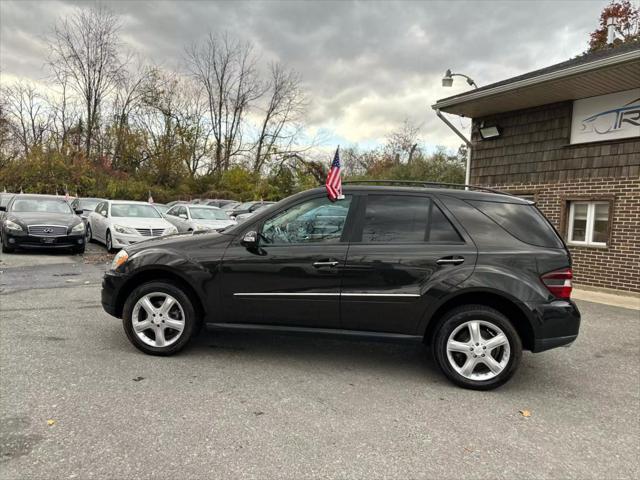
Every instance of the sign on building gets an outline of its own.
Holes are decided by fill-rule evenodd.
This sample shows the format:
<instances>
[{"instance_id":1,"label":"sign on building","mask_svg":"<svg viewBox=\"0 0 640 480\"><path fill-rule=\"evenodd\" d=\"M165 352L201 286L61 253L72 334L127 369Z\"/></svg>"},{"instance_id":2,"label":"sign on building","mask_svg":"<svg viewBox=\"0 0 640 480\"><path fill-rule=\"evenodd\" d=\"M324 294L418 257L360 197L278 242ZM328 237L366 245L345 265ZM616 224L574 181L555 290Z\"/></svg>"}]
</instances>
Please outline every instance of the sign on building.
<instances>
[{"instance_id":1,"label":"sign on building","mask_svg":"<svg viewBox=\"0 0 640 480\"><path fill-rule=\"evenodd\" d=\"M640 136L640 88L578 100L574 101L571 131L571 144L599 141L620 139Z\"/></svg>"}]
</instances>

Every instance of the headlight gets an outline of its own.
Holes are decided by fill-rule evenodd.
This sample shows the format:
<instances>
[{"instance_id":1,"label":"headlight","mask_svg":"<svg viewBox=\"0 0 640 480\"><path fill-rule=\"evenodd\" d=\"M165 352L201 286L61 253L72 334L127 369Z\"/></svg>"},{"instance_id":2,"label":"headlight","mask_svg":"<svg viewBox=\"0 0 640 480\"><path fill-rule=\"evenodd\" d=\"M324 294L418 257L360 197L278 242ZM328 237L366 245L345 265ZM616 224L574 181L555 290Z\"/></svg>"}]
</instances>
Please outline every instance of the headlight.
<instances>
[{"instance_id":1,"label":"headlight","mask_svg":"<svg viewBox=\"0 0 640 480\"><path fill-rule=\"evenodd\" d=\"M120 250L115 256L112 262L111 266L111 270L115 270L124 264L125 264L128 259L128 253L124 250Z\"/></svg>"},{"instance_id":2,"label":"headlight","mask_svg":"<svg viewBox=\"0 0 640 480\"><path fill-rule=\"evenodd\" d=\"M9 229L7 230L18 231L23 231L23 230L22 226L10 220L5 220L5 228Z\"/></svg>"},{"instance_id":3,"label":"headlight","mask_svg":"<svg viewBox=\"0 0 640 480\"><path fill-rule=\"evenodd\" d=\"M165 235L174 234L178 232L177 228L175 226L171 226L165 230Z\"/></svg>"},{"instance_id":4,"label":"headlight","mask_svg":"<svg viewBox=\"0 0 640 480\"><path fill-rule=\"evenodd\" d=\"M194 230L209 230L212 228L209 226L200 224L196 224L195 226L194 224Z\"/></svg>"},{"instance_id":5,"label":"headlight","mask_svg":"<svg viewBox=\"0 0 640 480\"><path fill-rule=\"evenodd\" d=\"M73 232L71 233L81 233L85 231L85 227L83 222L81 222L73 227L71 231Z\"/></svg>"},{"instance_id":6,"label":"headlight","mask_svg":"<svg viewBox=\"0 0 640 480\"><path fill-rule=\"evenodd\" d=\"M117 233L125 234L138 235L138 233L135 229L128 227L117 225L112 226Z\"/></svg>"}]
</instances>

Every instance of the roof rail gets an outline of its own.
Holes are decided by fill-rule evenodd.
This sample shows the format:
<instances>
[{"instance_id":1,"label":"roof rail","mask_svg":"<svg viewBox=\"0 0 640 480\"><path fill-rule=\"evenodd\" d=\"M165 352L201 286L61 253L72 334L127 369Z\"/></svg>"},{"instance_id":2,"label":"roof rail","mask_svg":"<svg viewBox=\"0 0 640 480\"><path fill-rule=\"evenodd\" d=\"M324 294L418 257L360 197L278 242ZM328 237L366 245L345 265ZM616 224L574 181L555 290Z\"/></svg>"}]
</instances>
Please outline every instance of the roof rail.
<instances>
[{"instance_id":1,"label":"roof rail","mask_svg":"<svg viewBox=\"0 0 640 480\"><path fill-rule=\"evenodd\" d=\"M413 186L427 188L463 188L471 190L483 191L498 194L512 196L512 194L494 189L486 187L474 185L453 183L432 182L424 181L394 180L351 180L342 182L344 184L369 184L392 185Z\"/></svg>"}]
</instances>

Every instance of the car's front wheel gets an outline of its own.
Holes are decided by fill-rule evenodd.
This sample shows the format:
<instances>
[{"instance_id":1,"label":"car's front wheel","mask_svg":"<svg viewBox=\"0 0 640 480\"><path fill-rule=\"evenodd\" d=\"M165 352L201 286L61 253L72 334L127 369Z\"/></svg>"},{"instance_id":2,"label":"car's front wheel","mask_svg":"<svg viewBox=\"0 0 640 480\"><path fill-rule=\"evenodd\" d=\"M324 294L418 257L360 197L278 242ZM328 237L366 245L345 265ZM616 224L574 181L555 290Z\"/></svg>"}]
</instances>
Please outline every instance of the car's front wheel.
<instances>
[{"instance_id":1,"label":"car's front wheel","mask_svg":"<svg viewBox=\"0 0 640 480\"><path fill-rule=\"evenodd\" d=\"M114 252L113 244L112 242L112 238L111 234L109 230L107 230L106 235L105 244L107 251L107 252L112 253Z\"/></svg>"},{"instance_id":2,"label":"car's front wheel","mask_svg":"<svg viewBox=\"0 0 640 480\"><path fill-rule=\"evenodd\" d=\"M91 243L93 239L92 234L91 225L88 223L87 222L86 229L86 243Z\"/></svg>"},{"instance_id":3,"label":"car's front wheel","mask_svg":"<svg viewBox=\"0 0 640 480\"><path fill-rule=\"evenodd\" d=\"M444 317L435 335L433 347L437 363L446 376L454 383L465 388L480 390L490 390L507 382L514 374L518 367L522 353L522 345L518 334L512 324L503 314L492 308L480 305L469 305L451 310Z\"/></svg>"},{"instance_id":4,"label":"car's front wheel","mask_svg":"<svg viewBox=\"0 0 640 480\"><path fill-rule=\"evenodd\" d=\"M123 313L123 325L127 336L133 345L140 350L148 354L165 356L176 353L185 347L197 329L199 321L193 305L188 296L180 289L168 283L157 281L143 284L135 289L125 302Z\"/></svg>"}]
</instances>

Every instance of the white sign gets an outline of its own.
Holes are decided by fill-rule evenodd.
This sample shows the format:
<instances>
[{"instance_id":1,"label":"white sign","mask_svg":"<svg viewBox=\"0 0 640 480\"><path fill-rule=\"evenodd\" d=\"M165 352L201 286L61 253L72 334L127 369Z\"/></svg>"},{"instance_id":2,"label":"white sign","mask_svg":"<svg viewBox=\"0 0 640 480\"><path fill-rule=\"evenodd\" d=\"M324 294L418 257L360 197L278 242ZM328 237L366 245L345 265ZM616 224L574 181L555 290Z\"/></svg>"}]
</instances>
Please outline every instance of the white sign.
<instances>
[{"instance_id":1,"label":"white sign","mask_svg":"<svg viewBox=\"0 0 640 480\"><path fill-rule=\"evenodd\" d=\"M640 136L640 88L574 101L571 131L571 144L619 139Z\"/></svg>"}]
</instances>

